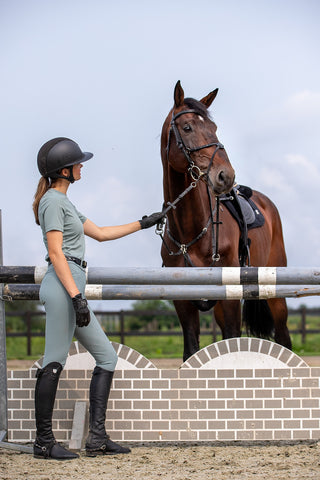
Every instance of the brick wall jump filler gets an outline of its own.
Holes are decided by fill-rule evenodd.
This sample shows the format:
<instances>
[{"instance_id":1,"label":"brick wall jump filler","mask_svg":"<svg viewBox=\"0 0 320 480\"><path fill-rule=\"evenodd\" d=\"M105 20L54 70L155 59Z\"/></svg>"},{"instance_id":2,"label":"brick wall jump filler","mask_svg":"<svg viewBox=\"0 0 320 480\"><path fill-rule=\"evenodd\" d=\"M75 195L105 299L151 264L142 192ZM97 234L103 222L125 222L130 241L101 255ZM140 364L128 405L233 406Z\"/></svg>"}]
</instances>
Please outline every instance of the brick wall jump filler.
<instances>
[{"instance_id":1,"label":"brick wall jump filler","mask_svg":"<svg viewBox=\"0 0 320 480\"><path fill-rule=\"evenodd\" d=\"M259 339L239 338L218 342L203 349L192 357L177 370L159 370L147 359L137 352L123 345L113 343L119 357L119 366L115 373L108 409L106 427L113 440L133 442L152 441L268 441L320 440L320 390L319 386L320 368L308 367L302 359L283 347L268 341ZM30 370L18 371L8 371L8 441L13 442L31 442L35 435L34 408L33 400L36 369L42 364L40 359ZM73 368L62 372L56 399L53 427L58 441L68 442L71 437L75 401L87 401L92 369ZM80 345L74 343L69 354L75 366L82 355L88 355ZM240 358L246 358L246 363L244 369Z\"/></svg>"}]
</instances>

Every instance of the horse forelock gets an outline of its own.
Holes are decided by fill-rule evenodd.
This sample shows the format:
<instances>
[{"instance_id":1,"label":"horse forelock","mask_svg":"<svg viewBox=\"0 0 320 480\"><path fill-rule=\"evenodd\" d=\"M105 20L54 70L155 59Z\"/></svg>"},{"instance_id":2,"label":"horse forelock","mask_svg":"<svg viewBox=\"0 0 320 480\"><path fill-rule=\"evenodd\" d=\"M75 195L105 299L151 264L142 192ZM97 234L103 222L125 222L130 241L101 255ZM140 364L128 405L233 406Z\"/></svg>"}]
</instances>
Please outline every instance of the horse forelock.
<instances>
[{"instance_id":1,"label":"horse forelock","mask_svg":"<svg viewBox=\"0 0 320 480\"><path fill-rule=\"evenodd\" d=\"M205 118L210 118L209 113L205 105L198 101L192 98L185 98L184 100L184 104L189 108L194 110L200 115Z\"/></svg>"}]
</instances>

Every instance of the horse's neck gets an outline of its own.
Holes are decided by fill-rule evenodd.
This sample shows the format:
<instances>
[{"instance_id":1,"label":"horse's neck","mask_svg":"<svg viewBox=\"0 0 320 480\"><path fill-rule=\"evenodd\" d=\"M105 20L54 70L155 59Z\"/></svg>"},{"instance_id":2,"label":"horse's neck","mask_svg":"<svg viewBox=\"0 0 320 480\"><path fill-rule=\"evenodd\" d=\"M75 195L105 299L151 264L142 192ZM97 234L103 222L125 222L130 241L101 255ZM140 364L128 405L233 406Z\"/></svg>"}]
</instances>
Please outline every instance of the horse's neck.
<instances>
[{"instance_id":1,"label":"horse's neck","mask_svg":"<svg viewBox=\"0 0 320 480\"><path fill-rule=\"evenodd\" d=\"M207 224L210 214L210 210L209 199L204 182L198 182L197 186L189 191L177 204L175 210L173 207L168 213L169 225L170 231L181 239L189 240L200 232ZM192 181L190 176L174 172L174 175L169 175L164 180L164 198L166 205L170 202L174 202L190 185Z\"/></svg>"}]
</instances>

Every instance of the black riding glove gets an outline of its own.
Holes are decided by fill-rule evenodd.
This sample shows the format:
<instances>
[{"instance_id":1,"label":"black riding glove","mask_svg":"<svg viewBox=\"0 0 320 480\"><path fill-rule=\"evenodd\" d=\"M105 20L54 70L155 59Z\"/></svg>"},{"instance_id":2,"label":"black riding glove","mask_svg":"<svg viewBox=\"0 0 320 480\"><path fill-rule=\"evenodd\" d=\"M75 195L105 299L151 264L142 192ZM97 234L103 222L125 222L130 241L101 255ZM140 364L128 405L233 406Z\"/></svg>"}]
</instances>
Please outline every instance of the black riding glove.
<instances>
[{"instance_id":1,"label":"black riding glove","mask_svg":"<svg viewBox=\"0 0 320 480\"><path fill-rule=\"evenodd\" d=\"M74 297L72 299L73 307L75 311L76 315L76 325L79 327L87 326L90 322L90 312L88 306L87 299L82 297L81 292Z\"/></svg>"},{"instance_id":2,"label":"black riding glove","mask_svg":"<svg viewBox=\"0 0 320 480\"><path fill-rule=\"evenodd\" d=\"M149 228L158 223L162 219L165 214L162 212L155 212L157 213L152 213L150 216L144 215L141 220L139 220L141 227L141 229L144 229Z\"/></svg>"}]
</instances>

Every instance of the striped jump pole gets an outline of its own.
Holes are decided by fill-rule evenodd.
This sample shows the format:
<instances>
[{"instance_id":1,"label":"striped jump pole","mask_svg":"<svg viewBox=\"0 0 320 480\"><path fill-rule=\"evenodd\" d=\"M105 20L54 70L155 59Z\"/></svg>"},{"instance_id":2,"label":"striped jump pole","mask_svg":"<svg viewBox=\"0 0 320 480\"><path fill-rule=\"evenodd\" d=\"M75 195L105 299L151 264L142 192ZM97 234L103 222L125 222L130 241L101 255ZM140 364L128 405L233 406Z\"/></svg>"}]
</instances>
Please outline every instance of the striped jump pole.
<instances>
[{"instance_id":1,"label":"striped jump pole","mask_svg":"<svg viewBox=\"0 0 320 480\"><path fill-rule=\"evenodd\" d=\"M116 285L86 285L85 294L88 300L137 300L156 299L179 300L197 300L201 299L216 300L228 300L243 299L247 300L254 299L283 298L286 297L295 298L320 295L320 286L315 287L295 285L290 286L282 285L227 285L221 286L209 285ZM3 294L7 300L39 300L39 294L40 286L35 284L8 284L4 286Z\"/></svg>"},{"instance_id":2,"label":"striped jump pole","mask_svg":"<svg viewBox=\"0 0 320 480\"><path fill-rule=\"evenodd\" d=\"M97 285L172 285L320 285L320 267L210 267L178 268L172 267L168 268L120 267L88 267L87 272L87 283ZM48 267L46 266L0 266L0 283L40 284Z\"/></svg>"}]
</instances>

